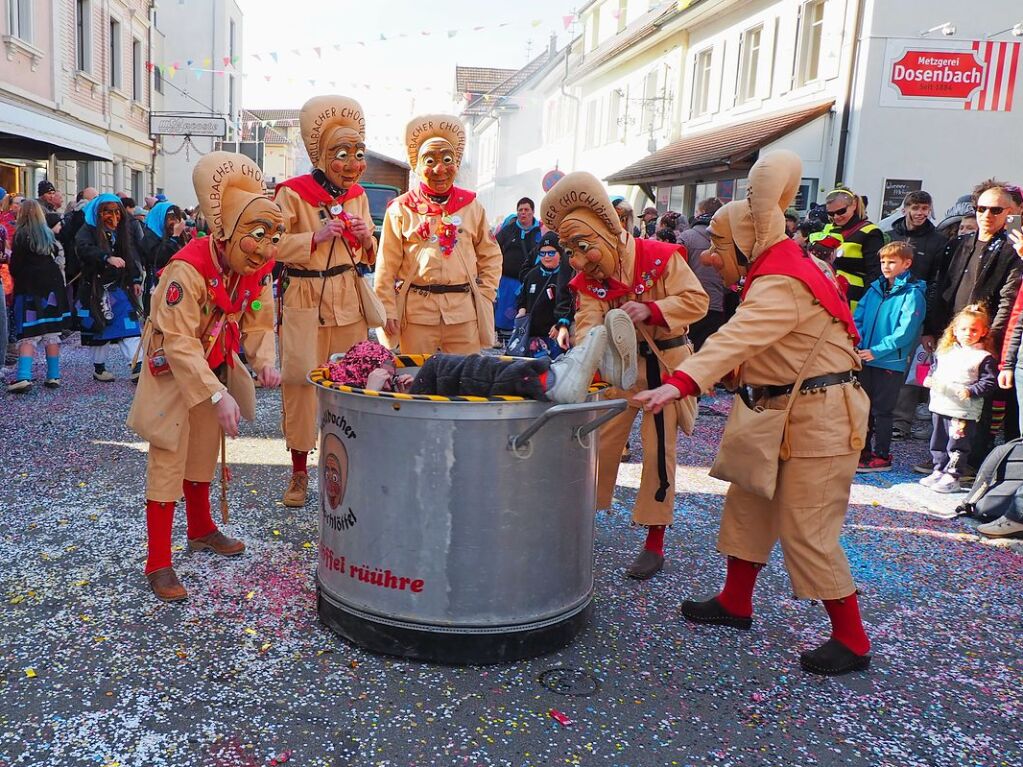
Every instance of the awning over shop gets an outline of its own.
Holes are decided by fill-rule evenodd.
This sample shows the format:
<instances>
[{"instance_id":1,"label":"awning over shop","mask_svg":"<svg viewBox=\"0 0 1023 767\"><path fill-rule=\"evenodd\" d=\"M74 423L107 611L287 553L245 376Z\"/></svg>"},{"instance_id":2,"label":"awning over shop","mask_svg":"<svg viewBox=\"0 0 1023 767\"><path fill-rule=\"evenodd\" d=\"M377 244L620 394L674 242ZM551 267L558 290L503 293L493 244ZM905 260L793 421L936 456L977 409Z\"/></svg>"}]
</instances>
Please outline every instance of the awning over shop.
<instances>
[{"instance_id":1,"label":"awning over shop","mask_svg":"<svg viewBox=\"0 0 1023 767\"><path fill-rule=\"evenodd\" d=\"M112 160L113 156L105 137L99 132L90 130L41 113L8 103L1 103L0 108L0 157L27 159L43 159L54 153L59 159L72 160Z\"/></svg>"},{"instance_id":2,"label":"awning over shop","mask_svg":"<svg viewBox=\"0 0 1023 767\"><path fill-rule=\"evenodd\" d=\"M828 102L779 113L690 135L677 140L637 162L606 177L608 184L633 185L649 188L659 182L695 180L708 174L735 170L740 172L750 167L760 149L831 111L835 101Z\"/></svg>"}]
</instances>

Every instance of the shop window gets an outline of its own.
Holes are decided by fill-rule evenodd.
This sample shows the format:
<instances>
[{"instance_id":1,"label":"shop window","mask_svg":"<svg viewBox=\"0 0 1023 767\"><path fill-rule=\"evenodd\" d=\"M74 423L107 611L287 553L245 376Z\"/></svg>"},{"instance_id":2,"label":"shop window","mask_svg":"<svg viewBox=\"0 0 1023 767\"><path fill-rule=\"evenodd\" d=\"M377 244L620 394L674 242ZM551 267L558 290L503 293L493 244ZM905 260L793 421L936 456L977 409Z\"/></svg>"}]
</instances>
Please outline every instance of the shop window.
<instances>
[{"instance_id":1,"label":"shop window","mask_svg":"<svg viewBox=\"0 0 1023 767\"><path fill-rule=\"evenodd\" d=\"M142 41L133 38L132 49L132 98L137 102L142 102L144 95L144 90Z\"/></svg>"},{"instance_id":2,"label":"shop window","mask_svg":"<svg viewBox=\"0 0 1023 767\"><path fill-rule=\"evenodd\" d=\"M92 0L76 0L76 13L75 17L76 29L76 67L78 71L91 72L92 68Z\"/></svg>"},{"instance_id":3,"label":"shop window","mask_svg":"<svg viewBox=\"0 0 1023 767\"><path fill-rule=\"evenodd\" d=\"M76 181L78 192L90 186L94 186L96 178L92 164L87 161L78 161L76 164Z\"/></svg>"},{"instance_id":4,"label":"shop window","mask_svg":"<svg viewBox=\"0 0 1023 767\"><path fill-rule=\"evenodd\" d=\"M131 190L131 195L137 202L141 203L145 197L144 184L144 172L136 169L132 169L130 186Z\"/></svg>"},{"instance_id":5,"label":"shop window","mask_svg":"<svg viewBox=\"0 0 1023 767\"><path fill-rule=\"evenodd\" d=\"M812 0L803 4L801 11L799 38L799 49L797 62L796 85L801 86L818 79L820 75L821 49L824 22L825 0Z\"/></svg>"},{"instance_id":6,"label":"shop window","mask_svg":"<svg viewBox=\"0 0 1023 767\"><path fill-rule=\"evenodd\" d=\"M758 74L763 26L761 25L745 32L742 41L742 51L740 65L740 82L738 92L738 100L740 104L756 98L758 90Z\"/></svg>"},{"instance_id":7,"label":"shop window","mask_svg":"<svg viewBox=\"0 0 1023 767\"><path fill-rule=\"evenodd\" d=\"M8 28L10 35L26 42L32 42L32 19L33 5L32 0L8 0Z\"/></svg>"},{"instance_id":8,"label":"shop window","mask_svg":"<svg viewBox=\"0 0 1023 767\"><path fill-rule=\"evenodd\" d=\"M121 22L111 18L109 26L109 55L110 75L108 83L112 88L120 89L122 86L122 55Z\"/></svg>"},{"instance_id":9,"label":"shop window","mask_svg":"<svg viewBox=\"0 0 1023 767\"><path fill-rule=\"evenodd\" d=\"M153 88L155 92L163 94L163 76L159 67L154 64L152 71L153 73Z\"/></svg>"},{"instance_id":10,"label":"shop window","mask_svg":"<svg viewBox=\"0 0 1023 767\"><path fill-rule=\"evenodd\" d=\"M698 53L695 60L692 105L691 112L693 117L698 117L707 114L709 110L711 82L712 50L709 48Z\"/></svg>"}]
</instances>

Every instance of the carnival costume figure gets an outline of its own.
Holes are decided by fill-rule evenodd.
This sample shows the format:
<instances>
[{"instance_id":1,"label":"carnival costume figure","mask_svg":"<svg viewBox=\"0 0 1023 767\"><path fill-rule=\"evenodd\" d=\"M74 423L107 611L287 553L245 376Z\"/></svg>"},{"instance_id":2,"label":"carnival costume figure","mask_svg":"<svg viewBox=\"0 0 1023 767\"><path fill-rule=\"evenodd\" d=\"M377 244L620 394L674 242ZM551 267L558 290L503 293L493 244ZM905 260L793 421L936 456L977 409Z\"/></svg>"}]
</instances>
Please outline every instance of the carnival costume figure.
<instances>
[{"instance_id":1,"label":"carnival costume figure","mask_svg":"<svg viewBox=\"0 0 1023 767\"><path fill-rule=\"evenodd\" d=\"M595 177L585 171L567 174L546 195L540 208L544 225L555 232L577 274L568 285L578 294L579 304L575 316L575 337L584 338L589 329L604 322L611 308L623 309L625 322L608 322L609 345L621 347L625 337L638 346L640 358L634 375L608 354L600 368L602 378L614 387L608 397L626 397L661 381L662 372L670 372L693 352L686 333L690 325L705 316L710 299L688 265L684 246L652 240L640 240L624 229L606 191ZM634 523L648 528L645 544L626 574L637 579L648 579L662 569L664 530L673 523L677 430L690 434L695 416L695 403L690 401L657 413L644 413L640 429L644 455L641 481L632 513ZM627 410L600 429L597 498L598 509L610 508L621 456L639 408L631 403Z\"/></svg>"},{"instance_id":2,"label":"carnival costume figure","mask_svg":"<svg viewBox=\"0 0 1023 767\"><path fill-rule=\"evenodd\" d=\"M838 674L868 668L870 644L860 618L856 589L839 538L848 506L850 488L864 442L869 403L853 374L862 365L854 347L858 339L849 306L817 264L786 236L784 212L797 194L802 170L798 156L785 150L764 155L749 172L748 200L730 202L718 211L710 225L712 246L704 258L721 270L726 285L734 285L745 271L742 303L733 317L697 353L681 363L664 386L636 396L651 413L681 397L692 398L723 380L738 390L712 474L732 479L725 500L717 547L727 558L727 571L722 592L706 602L684 601L681 612L688 621L744 629L752 625L752 596L756 579L779 539L795 597L822 601L832 623L832 637L818 648L801 653L802 668L817 674ZM755 444L758 414L783 413L771 444Z\"/></svg>"},{"instance_id":3,"label":"carnival costume figure","mask_svg":"<svg viewBox=\"0 0 1023 767\"><path fill-rule=\"evenodd\" d=\"M223 534L212 519L209 493L219 450L223 452L224 436L237 437L239 418L254 419L255 395L253 380L239 357L242 347L262 386L272 387L280 384L280 375L275 366L274 319L271 273L275 254L284 229L280 208L266 197L260 169L244 155L213 151L198 162L192 176L200 207L210 226L210 237L195 238L173 255L161 275L152 298L152 312L143 341L143 365L139 386L128 417L128 425L150 443L147 467L146 510L148 541L147 578L156 596L165 601L183 600L187 595L171 565L171 533L176 502L184 493L189 548L231 557L243 552L244 544Z\"/></svg>"},{"instance_id":4,"label":"carnival costume figure","mask_svg":"<svg viewBox=\"0 0 1023 767\"><path fill-rule=\"evenodd\" d=\"M471 355L495 344L494 303L503 263L502 252L489 228L485 211L474 193L454 186L465 145L465 130L459 118L448 115L427 115L414 118L406 127L406 147L409 161L420 178L420 185L390 202L383 225L375 288L387 314L386 335L392 347L398 341L403 354L445 352Z\"/></svg>"},{"instance_id":5,"label":"carnival costume figure","mask_svg":"<svg viewBox=\"0 0 1023 767\"><path fill-rule=\"evenodd\" d=\"M313 167L312 173L287 180L277 186L275 199L283 214L288 237L281 244L278 260L287 266L281 276L282 318L280 328L282 387L282 429L292 460L292 475L282 500L287 507L300 507L306 504L308 485L307 456L316 444L318 430L316 394L306 375L333 354L341 353L368 336L367 311L360 294L361 269L374 264L376 250L368 197L358 182L366 168L365 120L362 108L354 99L333 95L313 97L301 109L299 119L302 139Z\"/></svg>"}]
</instances>

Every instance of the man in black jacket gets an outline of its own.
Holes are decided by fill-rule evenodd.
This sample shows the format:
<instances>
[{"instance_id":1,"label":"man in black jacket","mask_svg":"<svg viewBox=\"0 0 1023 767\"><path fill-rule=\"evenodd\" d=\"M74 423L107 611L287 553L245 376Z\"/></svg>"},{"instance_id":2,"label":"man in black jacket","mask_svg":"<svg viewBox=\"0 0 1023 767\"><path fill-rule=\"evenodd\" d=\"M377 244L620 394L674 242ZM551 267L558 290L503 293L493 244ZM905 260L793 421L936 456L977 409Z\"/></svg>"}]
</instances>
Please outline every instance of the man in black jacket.
<instances>
[{"instance_id":1,"label":"man in black jacket","mask_svg":"<svg viewBox=\"0 0 1023 767\"><path fill-rule=\"evenodd\" d=\"M495 319L495 325L499 334L506 338L512 331L517 310L517 300L525 274L533 267L534 252L542 234L540 222L534 216L535 205L529 197L523 197L517 202L515 218L507 221L497 233L496 238L503 255L502 277L499 283Z\"/></svg>"},{"instance_id":2,"label":"man in black jacket","mask_svg":"<svg viewBox=\"0 0 1023 767\"><path fill-rule=\"evenodd\" d=\"M922 342L927 350L933 350L936 339L959 311L969 303L982 303L986 305L991 319L992 348L1000 351L1004 332L1019 288L1023 265L1005 231L1006 218L1020 209L1019 189L1009 192L1005 183L989 180L975 188L978 233L958 238L947 269L940 278L928 306ZM971 463L978 467L990 450L992 442L991 431L992 398L988 397L971 450ZM1006 427L1015 426L1016 412L1014 398L1008 398L1011 411L1005 413Z\"/></svg>"},{"instance_id":3,"label":"man in black jacket","mask_svg":"<svg viewBox=\"0 0 1023 767\"><path fill-rule=\"evenodd\" d=\"M889 234L891 241L905 241L912 247L914 254L911 271L914 277L926 282L929 301L945 264L945 257L949 254L949 240L938 232L931 220L933 202L930 194L925 191L914 191L906 195L902 207L902 216L894 221ZM900 391L898 402L894 412L894 433L896 437L909 437L911 433L917 404L926 401L927 390L918 386L905 384Z\"/></svg>"}]
</instances>

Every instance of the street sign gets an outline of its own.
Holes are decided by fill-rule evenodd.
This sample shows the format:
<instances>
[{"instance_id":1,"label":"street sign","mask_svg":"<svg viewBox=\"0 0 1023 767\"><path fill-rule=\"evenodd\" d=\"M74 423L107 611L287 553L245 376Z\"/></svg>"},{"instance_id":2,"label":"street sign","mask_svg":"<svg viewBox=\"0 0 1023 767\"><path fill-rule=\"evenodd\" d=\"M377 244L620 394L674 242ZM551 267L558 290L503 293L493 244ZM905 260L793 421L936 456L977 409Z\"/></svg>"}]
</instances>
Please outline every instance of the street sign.
<instances>
[{"instance_id":1,"label":"street sign","mask_svg":"<svg viewBox=\"0 0 1023 767\"><path fill-rule=\"evenodd\" d=\"M150 135L203 136L224 138L227 134L227 122L224 117L216 116L198 116L165 114L165 115L150 115Z\"/></svg>"},{"instance_id":2,"label":"street sign","mask_svg":"<svg viewBox=\"0 0 1023 767\"><path fill-rule=\"evenodd\" d=\"M549 192L559 180L565 176L565 173L557 169L553 169L545 174L542 180L542 188L544 192Z\"/></svg>"},{"instance_id":3,"label":"street sign","mask_svg":"<svg viewBox=\"0 0 1023 767\"><path fill-rule=\"evenodd\" d=\"M882 196L880 218L886 217L900 208L907 194L913 191L920 191L922 187L922 180L894 179L885 179Z\"/></svg>"}]
</instances>

